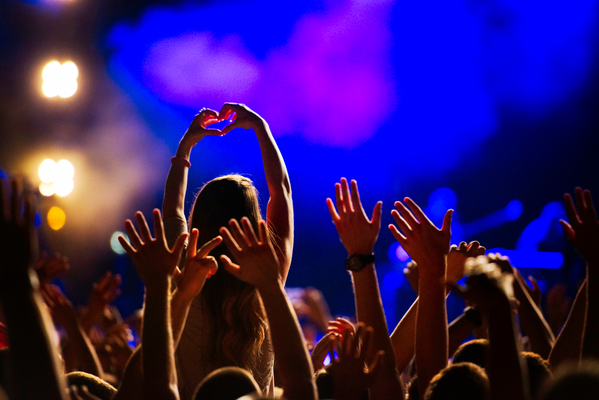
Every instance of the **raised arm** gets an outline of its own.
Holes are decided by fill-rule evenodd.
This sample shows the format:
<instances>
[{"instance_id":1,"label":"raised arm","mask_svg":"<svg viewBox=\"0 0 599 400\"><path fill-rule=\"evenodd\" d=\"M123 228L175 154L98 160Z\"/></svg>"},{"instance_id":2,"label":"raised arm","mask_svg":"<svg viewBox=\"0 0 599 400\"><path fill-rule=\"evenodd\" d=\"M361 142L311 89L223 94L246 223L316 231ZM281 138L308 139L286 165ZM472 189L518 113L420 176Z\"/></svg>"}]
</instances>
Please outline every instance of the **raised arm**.
<instances>
[{"instance_id":1,"label":"raised arm","mask_svg":"<svg viewBox=\"0 0 599 400\"><path fill-rule=\"evenodd\" d=\"M513 294L513 275L508 273L502 273L498 265L493 262L498 258L479 257L466 262L470 270L467 289L459 288L453 285L449 285L468 302L476 305L489 327L489 356L485 368L489 379L491 391L491 400L502 400L506 399L519 400L530 400L527 382L526 366L520 358L520 351L517 340L517 332L512 310L511 301Z\"/></svg>"},{"instance_id":2,"label":"raised arm","mask_svg":"<svg viewBox=\"0 0 599 400\"><path fill-rule=\"evenodd\" d=\"M560 221L569 240L586 262L587 270L587 278L586 311L581 358L590 357L599 358L599 313L599 224L590 191L575 188L576 208L570 194L565 194L564 198L569 222Z\"/></svg>"},{"instance_id":3,"label":"raised arm","mask_svg":"<svg viewBox=\"0 0 599 400\"><path fill-rule=\"evenodd\" d=\"M391 339L395 352L397 367L399 371L403 371L414 355L416 318L418 306L418 297L411 307L404 315L396 327L391 335ZM468 258L480 256L485 254L486 248L477 241L473 241L468 244L461 242L460 245L452 245L447 258L447 280L450 282L458 282L464 275L464 263ZM449 354L458 347L453 344L459 344L465 339L464 335L472 324L460 317L448 326L449 344ZM419 289L418 276L418 265L413 261L409 273L415 275L412 279L413 290L414 288L417 294ZM471 328L466 337L472 332Z\"/></svg>"},{"instance_id":4,"label":"raised arm","mask_svg":"<svg viewBox=\"0 0 599 400\"><path fill-rule=\"evenodd\" d=\"M275 245L274 247L279 260L280 268L279 274L285 283L292 257L294 220L291 189L288 173L282 156L266 121L246 106L241 104L226 103L220 110L219 115L221 120L230 118L235 113L232 123L224 128L222 132L225 134L236 128L254 129L260 146L265 176L270 196L267 207L266 217L269 229L274 233Z\"/></svg>"},{"instance_id":5,"label":"raised arm","mask_svg":"<svg viewBox=\"0 0 599 400\"><path fill-rule=\"evenodd\" d=\"M104 379L104 372L95 349L87 335L84 331L74 309L73 305L67 297L55 285L47 284L41 288L41 293L49 309L54 322L64 328L67 335L67 344L63 348L63 356L65 363L65 372L82 371L92 374L100 378Z\"/></svg>"},{"instance_id":6,"label":"raised arm","mask_svg":"<svg viewBox=\"0 0 599 400\"><path fill-rule=\"evenodd\" d=\"M406 196L404 200L408 207L399 201L395 203L396 209L392 211L392 215L397 225L389 225L390 230L397 240L419 267L419 301L416 322L415 356L419 380L419 391L422 399L431 380L437 373L447 366L448 358L448 337L444 282L446 277L446 267L447 255L450 249L450 227L453 210L449 210L445 215L442 228L438 230L416 203Z\"/></svg>"},{"instance_id":7,"label":"raised arm","mask_svg":"<svg viewBox=\"0 0 599 400\"><path fill-rule=\"evenodd\" d=\"M180 142L175 157L172 158L172 164L167 178L162 208L163 216L165 220L172 218L179 218L186 221L184 206L187 184L188 171L190 164L189 160L192 148L205 137L211 135L221 136L223 132L213 129L204 129L207 125L219 121L218 115L215 111L207 109L203 109L195 117Z\"/></svg>"},{"instance_id":8,"label":"raised arm","mask_svg":"<svg viewBox=\"0 0 599 400\"><path fill-rule=\"evenodd\" d=\"M229 250L237 262L237 264L223 254L221 258L227 271L242 281L252 284L257 288L262 299L269 323L269 328L278 370L282 383L285 398L292 400L309 400L317 398L315 382L313 376L314 372L299 324L290 302L285 293L279 272L280 268L277 256L269 239L265 222L260 220L259 227L259 238L255 233L247 217L241 219L242 230L236 220L231 220L229 229L223 227L220 232Z\"/></svg>"},{"instance_id":9,"label":"raised arm","mask_svg":"<svg viewBox=\"0 0 599 400\"><path fill-rule=\"evenodd\" d=\"M33 268L37 259L37 239L34 228L34 198L30 196L24 199L15 181L11 181L11 192L10 196L3 179L0 179L0 298L5 316L9 339L11 384L10 391L14 399L66 399L64 374L60 368L56 350L49 334L55 330L38 290L39 284Z\"/></svg>"},{"instance_id":10,"label":"raised arm","mask_svg":"<svg viewBox=\"0 0 599 400\"><path fill-rule=\"evenodd\" d=\"M370 389L372 397L378 399L392 399L403 398L403 389L395 363L395 359L385 317L374 264L373 253L380 229L382 202L376 203L371 220L367 217L361 203L356 180L351 180L351 193L347 180L343 177L340 183L335 184L336 202L336 208L331 199L327 199L328 208L341 240L348 254L347 266L352 276L358 320L367 326L371 326L374 331L372 348L366 358L372 360L375 353L381 350L385 352L386 356L381 366L381 370Z\"/></svg>"},{"instance_id":11,"label":"raised arm","mask_svg":"<svg viewBox=\"0 0 599 400\"><path fill-rule=\"evenodd\" d=\"M130 220L126 220L126 229L132 243L127 242L123 237L119 237L119 241L134 263L139 274L146 286L146 294L144 314L142 347L143 378L143 391L145 399L179 399L175 366L173 341L170 320L170 301L171 280L180 257L187 234L183 234L179 236L171 251L168 246L165 239L163 223L159 210L155 209L153 213L155 238L151 234L145 218L141 212L136 213L136 219L139 226L140 236Z\"/></svg>"}]
</instances>

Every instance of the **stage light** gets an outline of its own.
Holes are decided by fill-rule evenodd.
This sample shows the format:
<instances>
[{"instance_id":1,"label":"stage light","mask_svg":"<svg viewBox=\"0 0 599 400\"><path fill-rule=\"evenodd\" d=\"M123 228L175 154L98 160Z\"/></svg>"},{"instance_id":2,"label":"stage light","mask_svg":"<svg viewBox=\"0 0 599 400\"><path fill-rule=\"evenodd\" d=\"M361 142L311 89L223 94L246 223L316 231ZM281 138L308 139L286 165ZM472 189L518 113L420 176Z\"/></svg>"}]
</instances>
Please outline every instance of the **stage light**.
<instances>
[{"instance_id":1,"label":"stage light","mask_svg":"<svg viewBox=\"0 0 599 400\"><path fill-rule=\"evenodd\" d=\"M55 192L54 186L52 183L48 183L42 182L39 187L40 194L47 197L51 196L56 193Z\"/></svg>"},{"instance_id":2,"label":"stage light","mask_svg":"<svg viewBox=\"0 0 599 400\"><path fill-rule=\"evenodd\" d=\"M39 168L38 173L40 180L44 183L52 183L56 176L57 168L57 164L54 160L46 159L41 163Z\"/></svg>"},{"instance_id":3,"label":"stage light","mask_svg":"<svg viewBox=\"0 0 599 400\"><path fill-rule=\"evenodd\" d=\"M58 230L62 228L66 221L66 216L63 210L58 207L54 206L48 211L47 218L48 224L52 230Z\"/></svg>"},{"instance_id":4,"label":"stage light","mask_svg":"<svg viewBox=\"0 0 599 400\"><path fill-rule=\"evenodd\" d=\"M119 231L115 231L112 235L110 239L110 245L112 250L117 254L121 255L126 253L122 246L121 245L118 239L119 236L124 236L127 241L129 240L128 236L124 233Z\"/></svg>"},{"instance_id":5,"label":"stage light","mask_svg":"<svg viewBox=\"0 0 599 400\"><path fill-rule=\"evenodd\" d=\"M62 159L64 160L61 160L56 164L57 168L57 173L58 179L72 179L74 175L74 166L68 160Z\"/></svg>"},{"instance_id":6,"label":"stage light","mask_svg":"<svg viewBox=\"0 0 599 400\"><path fill-rule=\"evenodd\" d=\"M74 167L69 161L64 159L59 161L58 163L50 159L46 159L41 164L38 171L39 177L42 182L39 187L40 193L45 196L51 196L55 194L61 197L66 196L71 193L74 187L73 177L75 172Z\"/></svg>"},{"instance_id":7,"label":"stage light","mask_svg":"<svg viewBox=\"0 0 599 400\"><path fill-rule=\"evenodd\" d=\"M54 97L58 96L62 98L67 98L73 96L76 92L78 87L77 78L79 74L77 66L72 62L67 62L61 65L58 61L52 61L45 66L42 73L42 77L43 81L42 90L46 97Z\"/></svg>"},{"instance_id":8,"label":"stage light","mask_svg":"<svg viewBox=\"0 0 599 400\"><path fill-rule=\"evenodd\" d=\"M53 186L57 195L61 197L64 197L71 193L74 187L74 182L72 179L68 178L59 178L53 182Z\"/></svg>"}]
</instances>

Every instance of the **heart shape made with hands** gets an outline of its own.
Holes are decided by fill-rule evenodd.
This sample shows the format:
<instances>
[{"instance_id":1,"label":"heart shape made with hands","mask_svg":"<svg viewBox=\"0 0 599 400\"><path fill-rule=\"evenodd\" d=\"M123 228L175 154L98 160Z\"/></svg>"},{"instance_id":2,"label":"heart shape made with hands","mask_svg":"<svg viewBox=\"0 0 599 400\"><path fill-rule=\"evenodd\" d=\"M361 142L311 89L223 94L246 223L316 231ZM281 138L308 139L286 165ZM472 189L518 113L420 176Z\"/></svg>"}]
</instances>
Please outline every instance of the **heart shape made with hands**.
<instances>
[{"instance_id":1,"label":"heart shape made with hands","mask_svg":"<svg viewBox=\"0 0 599 400\"><path fill-rule=\"evenodd\" d=\"M237 116L236 113L230 110L225 115L221 116L218 112L213 110L204 109L199 112L201 113L207 111L209 113L203 122L203 128L207 128L209 125L211 130L212 129L216 130L220 132L227 126L235 122ZM217 124L222 124L220 125L214 126Z\"/></svg>"}]
</instances>

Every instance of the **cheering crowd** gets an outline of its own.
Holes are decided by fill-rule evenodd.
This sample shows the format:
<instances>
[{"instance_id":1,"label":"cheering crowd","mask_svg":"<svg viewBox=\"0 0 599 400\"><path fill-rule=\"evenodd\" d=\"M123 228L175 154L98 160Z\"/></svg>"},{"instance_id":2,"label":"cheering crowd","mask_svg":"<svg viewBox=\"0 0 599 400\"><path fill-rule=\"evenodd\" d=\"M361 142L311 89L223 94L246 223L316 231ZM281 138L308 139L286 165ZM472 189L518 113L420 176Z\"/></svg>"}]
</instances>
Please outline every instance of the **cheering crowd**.
<instances>
[{"instance_id":1,"label":"cheering crowd","mask_svg":"<svg viewBox=\"0 0 599 400\"><path fill-rule=\"evenodd\" d=\"M320 291L309 287L293 297L284 289L294 249L294 219L291 186L282 156L266 121L246 106L227 102L220 111L205 109L196 115L180 142L166 181L162 209L145 216L140 212L125 223L128 238L118 238L145 285L144 308L125 320L111 304L120 293L120 277L107 272L92 288L87 306L77 309L53 282L70 269L66 256L40 254L34 225L35 197L17 178L0 179L0 399L207 399L224 400L276 398L295 400L427 399L504 400L599 399L599 224L590 191L578 188L564 197L568 220L561 222L564 233L586 264L586 278L570 308L563 300L563 287L557 286L546 296L558 303L551 314L544 315L538 285L531 289L509 259L499 254L488 254L479 242L451 244L452 210L447 210L441 227L436 227L409 196L395 202L389 230L410 257L410 281L418 297L389 335L378 284L373 251L381 229L382 203L377 203L371 212L362 208L357 181L339 180L326 204L348 257L345 264L352 280L356 309L355 318L332 318ZM264 218L252 180L238 174L216 177L201 188L190 211L184 208L191 151L207 135L221 136L236 128L253 129L260 147L269 196ZM462 315L448 323L445 299L452 290L468 304ZM232 122L220 131L207 126L227 119ZM310 327L299 325L298 313L311 321ZM325 334L318 342L314 330ZM467 285L457 284L466 275Z\"/></svg>"}]
</instances>

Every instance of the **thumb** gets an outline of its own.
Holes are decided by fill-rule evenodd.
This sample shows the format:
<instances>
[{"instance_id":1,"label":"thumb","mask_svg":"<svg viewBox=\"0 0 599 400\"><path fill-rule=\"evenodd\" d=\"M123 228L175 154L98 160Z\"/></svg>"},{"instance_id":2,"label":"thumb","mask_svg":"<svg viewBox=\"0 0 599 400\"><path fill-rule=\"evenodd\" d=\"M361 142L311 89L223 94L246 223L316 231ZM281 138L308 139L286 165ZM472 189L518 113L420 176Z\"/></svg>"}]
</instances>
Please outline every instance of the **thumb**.
<instances>
[{"instance_id":1,"label":"thumb","mask_svg":"<svg viewBox=\"0 0 599 400\"><path fill-rule=\"evenodd\" d=\"M375 206L373 211L372 220L371 219L372 224L380 229L381 224L382 206L382 201L379 201Z\"/></svg>"},{"instance_id":2,"label":"thumb","mask_svg":"<svg viewBox=\"0 0 599 400\"><path fill-rule=\"evenodd\" d=\"M233 275L233 276L238 277L240 276L240 266L232 262L232 261L228 256L224 254L220 256L221 261L222 261L226 271L227 271Z\"/></svg>"},{"instance_id":3,"label":"thumb","mask_svg":"<svg viewBox=\"0 0 599 400\"><path fill-rule=\"evenodd\" d=\"M445 233L449 235L451 235L451 226L452 218L454 211L455 210L451 209L446 212L446 213L443 220L443 224L441 230Z\"/></svg>"}]
</instances>

